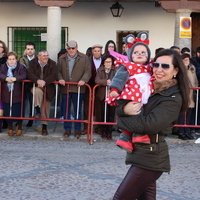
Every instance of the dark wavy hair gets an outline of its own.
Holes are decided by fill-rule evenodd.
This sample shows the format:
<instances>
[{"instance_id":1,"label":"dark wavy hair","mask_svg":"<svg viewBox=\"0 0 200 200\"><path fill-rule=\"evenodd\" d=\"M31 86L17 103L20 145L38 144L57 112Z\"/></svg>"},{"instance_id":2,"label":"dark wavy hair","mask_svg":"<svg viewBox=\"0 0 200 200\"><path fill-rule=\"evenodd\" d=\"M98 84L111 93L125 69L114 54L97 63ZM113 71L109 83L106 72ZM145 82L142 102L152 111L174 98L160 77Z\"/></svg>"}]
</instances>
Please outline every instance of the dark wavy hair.
<instances>
[{"instance_id":1,"label":"dark wavy hair","mask_svg":"<svg viewBox=\"0 0 200 200\"><path fill-rule=\"evenodd\" d=\"M165 49L161 51L155 56L154 61L159 57L166 56L171 56L172 58L172 63L174 67L174 68L178 68L179 71L178 72L176 76L176 78L178 82L178 84L182 98L182 103L181 112L183 112L187 111L188 107L189 99L189 82L185 65L184 64L181 56L177 51L170 49Z\"/></svg>"},{"instance_id":2,"label":"dark wavy hair","mask_svg":"<svg viewBox=\"0 0 200 200\"><path fill-rule=\"evenodd\" d=\"M108 50L108 47L111 42L114 46L114 49L112 50L116 51L116 45L114 41L113 40L109 40L108 42L107 40L107 44L106 42L104 53L105 55L110 54Z\"/></svg>"}]
</instances>

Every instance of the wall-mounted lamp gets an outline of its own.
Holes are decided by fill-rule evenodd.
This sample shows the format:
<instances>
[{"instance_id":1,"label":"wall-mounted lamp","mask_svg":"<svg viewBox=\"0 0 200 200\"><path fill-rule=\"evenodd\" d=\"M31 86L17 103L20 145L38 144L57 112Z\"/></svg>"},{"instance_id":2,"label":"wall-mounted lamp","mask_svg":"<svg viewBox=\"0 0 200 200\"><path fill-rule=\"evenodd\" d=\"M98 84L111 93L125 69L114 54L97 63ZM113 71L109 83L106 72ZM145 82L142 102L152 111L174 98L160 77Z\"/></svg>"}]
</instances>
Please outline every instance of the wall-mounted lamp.
<instances>
[{"instance_id":1,"label":"wall-mounted lamp","mask_svg":"<svg viewBox=\"0 0 200 200\"><path fill-rule=\"evenodd\" d=\"M124 7L120 4L117 2L111 6L110 9L113 16L114 17L121 17L122 13L124 9Z\"/></svg>"}]
</instances>

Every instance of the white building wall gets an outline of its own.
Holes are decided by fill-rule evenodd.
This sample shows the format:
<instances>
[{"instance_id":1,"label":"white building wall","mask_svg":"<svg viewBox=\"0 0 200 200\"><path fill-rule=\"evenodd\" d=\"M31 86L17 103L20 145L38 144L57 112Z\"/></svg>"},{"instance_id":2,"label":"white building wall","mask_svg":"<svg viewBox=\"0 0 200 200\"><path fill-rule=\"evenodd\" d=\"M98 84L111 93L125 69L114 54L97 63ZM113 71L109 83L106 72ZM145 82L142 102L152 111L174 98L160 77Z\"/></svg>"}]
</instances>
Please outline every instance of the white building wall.
<instances>
[{"instance_id":1,"label":"white building wall","mask_svg":"<svg viewBox=\"0 0 200 200\"><path fill-rule=\"evenodd\" d=\"M61 26L69 28L69 40L73 39L77 41L81 52L85 52L88 47L98 43L104 46L107 41L111 39L116 41L116 31L126 31L130 30L134 31L141 30L148 30L150 38L150 48L152 52L152 56L154 56L154 52L156 48L161 47L168 48L174 44L174 37L175 17L174 13L168 13L160 7L155 7L153 2L119 2L124 6L124 11L121 18L115 18L111 16L110 7L114 2L76 2L71 8L62 8L62 15ZM22 2L14 3L10 2L6 3L1 1L0 5L1 9L0 16L0 39L7 43L7 26L22 26L27 27L34 26L47 26L47 8L37 6L36 4L29 2L26 3Z\"/></svg>"}]
</instances>

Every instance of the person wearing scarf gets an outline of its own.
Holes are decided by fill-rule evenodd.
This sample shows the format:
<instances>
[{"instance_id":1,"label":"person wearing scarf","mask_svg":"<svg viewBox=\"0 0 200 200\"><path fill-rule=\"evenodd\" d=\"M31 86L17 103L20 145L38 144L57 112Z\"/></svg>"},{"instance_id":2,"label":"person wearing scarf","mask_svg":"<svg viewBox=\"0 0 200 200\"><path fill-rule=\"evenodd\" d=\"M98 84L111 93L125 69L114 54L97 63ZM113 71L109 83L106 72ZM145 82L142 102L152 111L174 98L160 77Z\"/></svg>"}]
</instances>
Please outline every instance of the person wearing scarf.
<instances>
[{"instance_id":1,"label":"person wearing scarf","mask_svg":"<svg viewBox=\"0 0 200 200\"><path fill-rule=\"evenodd\" d=\"M1 91L1 99L3 103L4 115L6 117L22 117L23 113L23 109L20 108L25 104L22 104L22 85L21 81L26 79L27 75L27 72L25 66L17 62L17 54L14 52L9 52L8 55L7 62L1 65L0 71ZM18 127L17 128L16 135L21 137L22 133L22 120L14 119L5 119L8 123L8 133L9 137L14 135L13 126L13 122L17 122Z\"/></svg>"}]
</instances>

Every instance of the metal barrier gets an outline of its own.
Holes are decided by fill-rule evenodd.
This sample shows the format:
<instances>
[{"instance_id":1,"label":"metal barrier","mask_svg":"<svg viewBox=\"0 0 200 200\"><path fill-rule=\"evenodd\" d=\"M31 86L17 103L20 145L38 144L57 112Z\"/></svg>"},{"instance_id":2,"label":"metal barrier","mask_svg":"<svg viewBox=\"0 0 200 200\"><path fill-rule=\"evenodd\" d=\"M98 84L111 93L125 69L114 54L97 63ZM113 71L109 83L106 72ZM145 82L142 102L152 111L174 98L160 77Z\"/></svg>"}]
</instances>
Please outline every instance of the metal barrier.
<instances>
[{"instance_id":1,"label":"metal barrier","mask_svg":"<svg viewBox=\"0 0 200 200\"><path fill-rule=\"evenodd\" d=\"M184 124L175 124L174 127L185 127L196 128L200 128L200 125L198 125L198 113L200 108L198 108L198 103L197 103L195 107L195 123L194 125L186 124L186 112L185 115ZM93 126L98 124L109 125L114 125L118 124L116 122L112 123L110 122L106 122L106 118L104 116L104 122L100 122L94 121L94 115L91 114L91 132L93 132L92 129L93 131ZM92 93L92 113L94 113L95 101L95 95L97 87L101 86L102 85L98 85L94 86ZM195 102L198 102L199 101L199 93L200 87L191 87L190 89L196 90L196 97ZM106 113L106 109L105 109L105 113L104 114ZM105 97L107 95L106 93ZM93 138L93 133L92 136ZM104 107L106 108L106 106Z\"/></svg>"},{"instance_id":2,"label":"metal barrier","mask_svg":"<svg viewBox=\"0 0 200 200\"><path fill-rule=\"evenodd\" d=\"M91 144L93 144L93 129L94 125L115 125L118 123L114 122L107 122L106 120L107 104L105 103L104 117L104 121L103 122L95 121L94 118L95 98L96 88L102 86L100 85L95 85L92 90L91 87L87 84L84 85L88 88L89 101L88 102L88 119L80 120L78 120L78 112L80 104L79 100L77 103L77 108L76 119L58 119L57 116L58 94L58 88L59 82L57 81L53 82L56 86L55 104L54 105L55 109L54 110L54 117L52 118L44 118L42 113L42 117L43 118L39 119L33 118L34 114L34 92L35 84L33 84L33 96L32 113L33 117L23 117L23 110L25 101L24 100L24 95L25 83L32 82L28 80L23 80L22 83L22 91L21 104L22 102L20 117L12 117L12 93L11 91L10 100L10 116L8 117L1 116L0 119L9 119L28 120L49 121L70 122L77 122L84 123L88 124L87 129L87 141ZM198 103L196 104L195 119L195 123L194 125L186 124L186 120L185 118L184 124L175 124L174 127L185 127L196 128L200 128L200 125L198 125ZM199 91L200 87L192 87L191 89L197 90L196 95L196 102L200 101L199 100ZM77 83L67 82L64 83L67 85L67 94L69 94L69 89L70 85L77 85ZM44 87L44 96L43 100L45 105L46 105L46 87ZM78 100L80 97L80 87L78 86L79 87L78 92ZM67 115L68 101L66 104L66 117ZM43 107L45 108L42 108L42 112L43 114L46 107L46 106ZM106 95L104 96L107 96L108 89L106 85ZM0 101L1 99L1 91L0 93ZM1 87L1 80L0 82L0 89Z\"/></svg>"},{"instance_id":3,"label":"metal barrier","mask_svg":"<svg viewBox=\"0 0 200 200\"><path fill-rule=\"evenodd\" d=\"M58 95L58 88L59 82L57 81L53 82L56 86L55 104L54 105L55 109L54 110L54 118L44 118L43 113L44 113L44 109L46 109L46 87L44 87L44 96L43 101L45 106L42 109L42 117L39 119L33 118L34 116L34 102L35 88L35 84L33 84L33 96L32 113L32 117L24 117L23 114L24 102L25 104L24 97L24 88L25 83L32 82L28 80L23 80L22 83L22 94L21 101L22 105L21 106L21 110L20 117L12 117L12 100L13 96L11 91L10 94L10 116L8 117L2 116L0 119L9 119L28 120L48 121L71 122L75 122L86 123L88 124L87 135L87 140L91 145L92 143L92 134L90 130L91 130L91 117L90 113L91 109L91 101L92 91L89 85L87 84L83 84L88 88L89 94L89 98L88 115L88 119L80 120L78 120L78 117L75 118L77 119L58 119L57 116ZM78 113L80 105L79 101L80 97L80 87L82 86L78 86L78 95L77 110L76 117L78 114ZM72 85L77 85L77 83L71 82L65 82L65 83L67 86L67 94L69 94L69 86ZM68 108L68 102L67 100L66 107L66 115L67 117ZM1 91L0 93L0 101L1 99ZM1 87L1 80L0 82L0 89Z\"/></svg>"},{"instance_id":4,"label":"metal barrier","mask_svg":"<svg viewBox=\"0 0 200 200\"><path fill-rule=\"evenodd\" d=\"M175 124L174 127L183 127L196 128L200 128L200 125L198 125L198 120L199 108L199 104L197 103L196 102L199 102L199 93L200 87L193 87L189 88L192 89L196 91L195 108L195 121L194 125L192 125L186 124L186 113L185 116L184 124Z\"/></svg>"},{"instance_id":5,"label":"metal barrier","mask_svg":"<svg viewBox=\"0 0 200 200\"><path fill-rule=\"evenodd\" d=\"M91 130L92 142L93 140L93 126L96 125L101 125L99 124L108 125L115 125L118 123L114 122L107 122L106 119L107 105L105 102L104 118L103 122L95 121L94 120L94 116L95 100L95 96L97 87L99 87L102 85L95 85L93 88L92 93L91 112ZM107 97L108 92L108 88L107 86L103 86L106 87L106 92L105 97Z\"/></svg>"}]
</instances>

